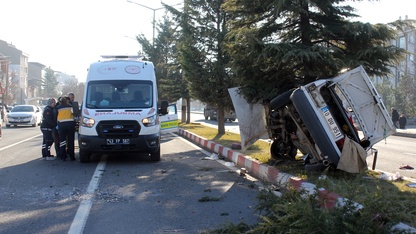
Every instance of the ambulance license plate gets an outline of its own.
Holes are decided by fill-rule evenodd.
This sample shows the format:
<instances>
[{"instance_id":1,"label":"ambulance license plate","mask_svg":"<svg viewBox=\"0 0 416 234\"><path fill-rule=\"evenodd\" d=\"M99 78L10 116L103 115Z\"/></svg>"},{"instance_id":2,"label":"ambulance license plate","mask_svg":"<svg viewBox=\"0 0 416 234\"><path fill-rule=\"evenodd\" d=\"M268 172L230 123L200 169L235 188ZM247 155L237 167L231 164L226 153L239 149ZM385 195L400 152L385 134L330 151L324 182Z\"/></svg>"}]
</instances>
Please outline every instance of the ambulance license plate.
<instances>
[{"instance_id":1,"label":"ambulance license plate","mask_svg":"<svg viewBox=\"0 0 416 234\"><path fill-rule=\"evenodd\" d=\"M120 144L125 145L130 144L130 139L106 139L107 143L107 145L115 145Z\"/></svg>"}]
</instances>

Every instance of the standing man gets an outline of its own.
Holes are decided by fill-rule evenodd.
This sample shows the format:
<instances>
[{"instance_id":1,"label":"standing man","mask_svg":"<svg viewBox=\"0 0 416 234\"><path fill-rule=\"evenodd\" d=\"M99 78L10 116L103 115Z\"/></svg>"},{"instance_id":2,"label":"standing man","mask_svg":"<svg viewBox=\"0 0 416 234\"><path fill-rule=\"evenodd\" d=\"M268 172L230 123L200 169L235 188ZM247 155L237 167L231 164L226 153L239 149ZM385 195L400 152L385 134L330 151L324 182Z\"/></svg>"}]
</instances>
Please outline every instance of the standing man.
<instances>
[{"instance_id":1,"label":"standing man","mask_svg":"<svg viewBox=\"0 0 416 234\"><path fill-rule=\"evenodd\" d=\"M71 92L67 94L67 95L69 99L69 103L72 104L74 102L75 98L74 93Z\"/></svg>"},{"instance_id":2,"label":"standing man","mask_svg":"<svg viewBox=\"0 0 416 234\"><path fill-rule=\"evenodd\" d=\"M399 114L397 110L393 107L391 108L392 114L392 121L395 127L398 128Z\"/></svg>"},{"instance_id":3,"label":"standing man","mask_svg":"<svg viewBox=\"0 0 416 234\"><path fill-rule=\"evenodd\" d=\"M59 158L61 158L60 156L59 137L58 126L56 123L56 126L53 132L54 142L55 151L57 155L55 155ZM61 98L63 97L59 97L55 105L54 112L55 120L57 123L57 109L58 107L61 103Z\"/></svg>"},{"instance_id":4,"label":"standing man","mask_svg":"<svg viewBox=\"0 0 416 234\"><path fill-rule=\"evenodd\" d=\"M404 113L401 113L401 114L398 121L399 121L399 128L401 129L405 129L406 127L407 122L407 118L406 118Z\"/></svg>"},{"instance_id":5,"label":"standing man","mask_svg":"<svg viewBox=\"0 0 416 234\"><path fill-rule=\"evenodd\" d=\"M50 154L50 150L53 143L54 142L53 133L56 127L57 123L56 121L55 110L54 110L56 103L55 99L52 98L48 100L47 105L44 110L43 112L42 121L40 129L41 129L43 135L42 150L42 159L45 160L54 160L55 158L54 156Z\"/></svg>"},{"instance_id":6,"label":"standing man","mask_svg":"<svg viewBox=\"0 0 416 234\"><path fill-rule=\"evenodd\" d=\"M60 156L63 161L65 161L67 156L69 156L70 160L73 161L75 160L74 148L75 128L75 123L74 116L72 112L72 107L69 103L69 97L61 97L61 103L57 108L56 106L58 124L59 140Z\"/></svg>"},{"instance_id":7,"label":"standing man","mask_svg":"<svg viewBox=\"0 0 416 234\"><path fill-rule=\"evenodd\" d=\"M80 114L78 101L75 101L75 98L74 93L70 92L69 94L68 92L69 103L73 108L72 112L74 116L75 122L75 131L78 132L79 118Z\"/></svg>"}]
</instances>

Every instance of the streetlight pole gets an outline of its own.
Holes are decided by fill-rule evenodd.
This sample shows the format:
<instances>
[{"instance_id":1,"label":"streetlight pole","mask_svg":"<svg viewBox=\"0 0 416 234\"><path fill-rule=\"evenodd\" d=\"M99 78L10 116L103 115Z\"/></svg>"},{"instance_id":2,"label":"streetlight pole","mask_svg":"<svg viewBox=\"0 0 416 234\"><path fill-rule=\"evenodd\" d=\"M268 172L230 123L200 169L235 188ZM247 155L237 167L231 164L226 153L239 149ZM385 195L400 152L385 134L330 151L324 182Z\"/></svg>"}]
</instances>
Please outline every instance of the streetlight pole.
<instances>
[{"instance_id":1,"label":"streetlight pole","mask_svg":"<svg viewBox=\"0 0 416 234\"><path fill-rule=\"evenodd\" d=\"M153 48L154 47L155 33L155 29L156 23L155 18L157 9L158 10L164 9L164 7L156 8L151 8L147 6L134 2L130 0L127 0L127 2L135 4L148 9L153 11L153 17L152 24L153 28L152 43ZM182 4L183 3L179 3L177 4L172 5L170 6L174 6Z\"/></svg>"},{"instance_id":2,"label":"streetlight pole","mask_svg":"<svg viewBox=\"0 0 416 234\"><path fill-rule=\"evenodd\" d=\"M143 49L141 45L139 45L139 51L137 53L138 56L142 56L142 53ZM123 37L128 38L137 42L137 38L138 37L134 38L130 36L125 35L125 36Z\"/></svg>"}]
</instances>

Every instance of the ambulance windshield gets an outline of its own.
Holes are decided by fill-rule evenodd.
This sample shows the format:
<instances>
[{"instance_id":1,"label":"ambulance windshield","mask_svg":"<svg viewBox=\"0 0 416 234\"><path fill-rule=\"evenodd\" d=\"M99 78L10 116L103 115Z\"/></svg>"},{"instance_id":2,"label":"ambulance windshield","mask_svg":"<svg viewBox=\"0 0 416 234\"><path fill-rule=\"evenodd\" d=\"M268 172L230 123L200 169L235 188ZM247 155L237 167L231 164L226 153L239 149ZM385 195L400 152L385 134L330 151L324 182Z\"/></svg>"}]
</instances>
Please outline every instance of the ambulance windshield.
<instances>
[{"instance_id":1,"label":"ambulance windshield","mask_svg":"<svg viewBox=\"0 0 416 234\"><path fill-rule=\"evenodd\" d=\"M115 109L138 108L149 108L153 106L153 83L149 81L125 80L102 80L100 81L91 81L88 85L86 103L86 107L90 109Z\"/></svg>"}]
</instances>

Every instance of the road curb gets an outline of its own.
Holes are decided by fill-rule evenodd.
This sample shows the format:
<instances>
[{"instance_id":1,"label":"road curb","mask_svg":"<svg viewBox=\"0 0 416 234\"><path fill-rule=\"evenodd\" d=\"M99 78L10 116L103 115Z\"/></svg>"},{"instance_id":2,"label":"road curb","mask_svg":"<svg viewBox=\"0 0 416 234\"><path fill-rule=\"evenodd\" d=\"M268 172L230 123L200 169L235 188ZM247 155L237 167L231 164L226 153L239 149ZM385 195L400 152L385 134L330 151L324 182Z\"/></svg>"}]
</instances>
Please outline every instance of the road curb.
<instances>
[{"instance_id":1,"label":"road curb","mask_svg":"<svg viewBox=\"0 0 416 234\"><path fill-rule=\"evenodd\" d=\"M397 136L412 138L416 138L416 134L415 133L401 132L396 132L396 133L392 135Z\"/></svg>"},{"instance_id":2,"label":"road curb","mask_svg":"<svg viewBox=\"0 0 416 234\"><path fill-rule=\"evenodd\" d=\"M345 199L339 195L332 192L330 192L323 188L317 188L315 185L300 178L280 171L275 167L260 162L247 156L209 140L208 140L197 135L182 129L179 129L179 134L190 140L198 145L226 158L230 161L235 163L237 167L244 168L248 171L249 174L256 178L279 186L292 187L298 191L304 190L311 194L312 194L318 191L318 198L324 200L325 200L325 208L332 208L337 205L341 205L345 203Z\"/></svg>"},{"instance_id":3,"label":"road curb","mask_svg":"<svg viewBox=\"0 0 416 234\"><path fill-rule=\"evenodd\" d=\"M330 209L338 206L342 206L346 203L347 199L335 193L328 191L324 188L317 188L317 186L298 177L279 171L278 168L260 162L250 157L234 151L227 147L221 145L180 128L179 128L177 133L196 144L226 158L237 165L237 167L244 168L247 170L250 175L258 179L277 185L288 187L292 187L298 191L306 191L310 194L318 193L318 199L322 200L324 207ZM404 223L399 223L392 228L407 231L410 233L416 233L416 229ZM362 208L362 204L355 203L355 205L358 209Z\"/></svg>"}]
</instances>

